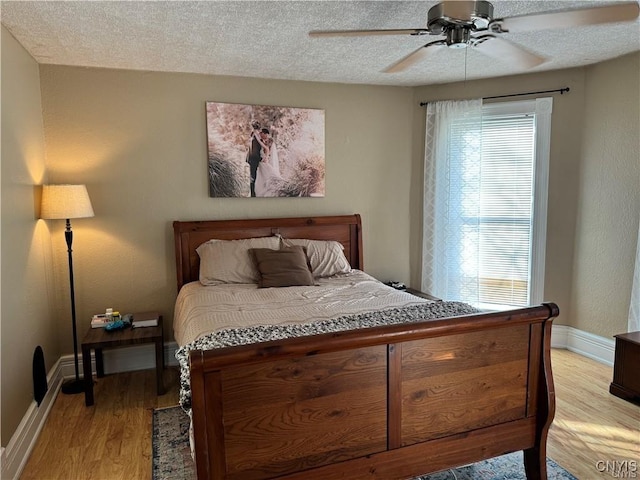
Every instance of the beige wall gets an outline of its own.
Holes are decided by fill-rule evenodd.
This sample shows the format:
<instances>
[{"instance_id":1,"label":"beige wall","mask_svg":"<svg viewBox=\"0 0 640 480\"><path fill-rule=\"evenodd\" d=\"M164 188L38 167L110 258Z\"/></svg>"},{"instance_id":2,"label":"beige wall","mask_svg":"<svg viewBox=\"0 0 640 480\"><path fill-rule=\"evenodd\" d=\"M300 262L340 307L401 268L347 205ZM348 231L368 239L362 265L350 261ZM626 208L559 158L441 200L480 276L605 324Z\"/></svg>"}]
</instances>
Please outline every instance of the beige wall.
<instances>
[{"instance_id":1,"label":"beige wall","mask_svg":"<svg viewBox=\"0 0 640 480\"><path fill-rule=\"evenodd\" d=\"M359 213L363 216L366 270L382 279L408 280L410 270L408 244L409 218L409 193L406 187L410 182L413 90L401 88L264 80L184 74L171 74L48 66L40 66L48 169L52 183L74 182L86 183L97 216L74 222L74 260L79 324L86 328L91 314L112 307L121 311L159 309L166 317L167 339L172 339L171 323L176 292L172 228L172 220L217 219ZM318 108L326 109L326 198L213 199L208 197L206 153L205 100L226 102ZM68 330L64 309L68 303L63 299L58 316L60 329ZM65 276L66 259L57 255L56 276ZM61 231L54 231L54 250L64 249ZM65 335L60 342L64 352L72 351Z\"/></svg>"},{"instance_id":2,"label":"beige wall","mask_svg":"<svg viewBox=\"0 0 640 480\"><path fill-rule=\"evenodd\" d=\"M45 156L38 65L2 26L1 31L2 136L1 151L1 312L2 316L1 327L1 444L5 447L33 399L32 358L36 345L42 345L47 369L51 369L60 355L54 318L51 314L54 302L50 285L52 270L48 227L43 220L38 220L39 193L34 186L42 184L45 176Z\"/></svg>"},{"instance_id":3,"label":"beige wall","mask_svg":"<svg viewBox=\"0 0 640 480\"><path fill-rule=\"evenodd\" d=\"M415 89L414 104L414 156L412 165L411 196L412 228L410 233L411 251L411 265L420 266L421 244L422 187L425 117L425 108L418 105L422 101L473 98L570 87L569 94L554 95L549 173L549 195L544 296L545 300L557 302L562 313L555 323L568 324L571 317L570 312L574 241L579 183L578 172L580 168L582 129L585 95L585 69L568 69L557 71L443 85L427 86ZM416 267L411 272L412 284L420 285L420 269Z\"/></svg>"},{"instance_id":4,"label":"beige wall","mask_svg":"<svg viewBox=\"0 0 640 480\"><path fill-rule=\"evenodd\" d=\"M583 330L607 337L627 331L627 326L640 213L640 52L586 68L584 129L581 168L576 174L580 184L575 247L571 324Z\"/></svg>"}]
</instances>

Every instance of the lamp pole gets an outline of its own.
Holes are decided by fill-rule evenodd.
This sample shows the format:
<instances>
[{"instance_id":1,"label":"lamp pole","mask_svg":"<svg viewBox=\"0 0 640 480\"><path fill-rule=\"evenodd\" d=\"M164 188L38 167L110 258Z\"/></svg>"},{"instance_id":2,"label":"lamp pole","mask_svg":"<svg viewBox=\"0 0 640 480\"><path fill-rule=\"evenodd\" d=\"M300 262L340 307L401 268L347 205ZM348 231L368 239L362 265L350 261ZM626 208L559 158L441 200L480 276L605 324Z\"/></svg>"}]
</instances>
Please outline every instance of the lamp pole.
<instances>
[{"instance_id":1,"label":"lamp pole","mask_svg":"<svg viewBox=\"0 0 640 480\"><path fill-rule=\"evenodd\" d=\"M66 223L65 238L68 249L69 276L70 282L70 293L71 307L74 354L75 379L67 382L62 385L62 392L66 394L76 394L84 391L84 385L79 376L79 363L78 358L77 335L75 300L73 266L72 249L73 233L71 227L70 219L66 219Z\"/></svg>"}]
</instances>

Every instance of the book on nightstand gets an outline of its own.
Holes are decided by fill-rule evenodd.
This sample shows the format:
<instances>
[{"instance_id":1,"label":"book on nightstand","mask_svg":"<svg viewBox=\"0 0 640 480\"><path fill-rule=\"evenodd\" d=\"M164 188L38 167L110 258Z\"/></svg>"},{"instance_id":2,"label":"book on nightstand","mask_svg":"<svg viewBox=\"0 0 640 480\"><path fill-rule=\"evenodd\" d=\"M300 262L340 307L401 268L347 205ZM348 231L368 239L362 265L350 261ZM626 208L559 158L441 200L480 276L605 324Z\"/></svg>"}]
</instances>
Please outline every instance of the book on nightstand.
<instances>
[{"instance_id":1,"label":"book on nightstand","mask_svg":"<svg viewBox=\"0 0 640 480\"><path fill-rule=\"evenodd\" d=\"M92 317L91 324L91 328L104 328L109 325L113 323L114 323L113 319L109 317L105 314L97 314Z\"/></svg>"},{"instance_id":2,"label":"book on nightstand","mask_svg":"<svg viewBox=\"0 0 640 480\"><path fill-rule=\"evenodd\" d=\"M133 328L158 326L158 312L143 312L141 313L134 313L133 315L132 326Z\"/></svg>"}]
</instances>

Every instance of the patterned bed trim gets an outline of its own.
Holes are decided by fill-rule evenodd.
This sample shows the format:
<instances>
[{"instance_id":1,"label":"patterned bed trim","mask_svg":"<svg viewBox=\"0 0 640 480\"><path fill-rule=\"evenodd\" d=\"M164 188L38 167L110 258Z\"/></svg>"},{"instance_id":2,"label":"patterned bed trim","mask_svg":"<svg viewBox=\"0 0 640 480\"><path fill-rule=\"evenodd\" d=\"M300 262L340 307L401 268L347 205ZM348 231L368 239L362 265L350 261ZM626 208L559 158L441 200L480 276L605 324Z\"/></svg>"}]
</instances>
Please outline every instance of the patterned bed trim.
<instances>
[{"instance_id":1,"label":"patterned bed trim","mask_svg":"<svg viewBox=\"0 0 640 480\"><path fill-rule=\"evenodd\" d=\"M209 350L219 348L257 343L296 337L309 336L342 331L370 328L380 326L423 321L477 313L477 309L465 303L443 301L398 308L394 308L353 315L344 316L333 319L306 324L270 325L226 329L209 334L179 348L176 352L175 356L180 365L180 404L185 411L189 412L191 405L191 393L189 375L189 351L194 350Z\"/></svg>"}]
</instances>

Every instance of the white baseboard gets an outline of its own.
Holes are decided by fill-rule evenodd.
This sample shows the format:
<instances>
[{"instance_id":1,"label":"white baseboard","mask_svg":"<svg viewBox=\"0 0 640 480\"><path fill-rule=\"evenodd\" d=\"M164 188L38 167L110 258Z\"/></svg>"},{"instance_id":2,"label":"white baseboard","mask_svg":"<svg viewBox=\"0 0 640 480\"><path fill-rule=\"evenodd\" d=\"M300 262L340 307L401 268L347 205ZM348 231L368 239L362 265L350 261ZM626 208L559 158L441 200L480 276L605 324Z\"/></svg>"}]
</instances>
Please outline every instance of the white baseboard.
<instances>
[{"instance_id":1,"label":"white baseboard","mask_svg":"<svg viewBox=\"0 0 640 480\"><path fill-rule=\"evenodd\" d=\"M552 329L551 344L551 348L564 348L609 366L613 366L615 353L615 341L610 339L579 330L569 326L561 325L553 325Z\"/></svg>"},{"instance_id":2,"label":"white baseboard","mask_svg":"<svg viewBox=\"0 0 640 480\"><path fill-rule=\"evenodd\" d=\"M155 368L155 346L152 344L145 344L136 346L115 348L103 351L104 373L108 374L149 369ZM60 357L60 361L63 374L63 378L67 379L75 376L74 358L72 354ZM164 343L164 352L165 366L177 366L178 363L175 357L175 352L177 349L176 341ZM83 378L82 365L82 356L79 354L79 375ZM92 371L95 375L96 370L95 365L95 357L92 351Z\"/></svg>"},{"instance_id":3,"label":"white baseboard","mask_svg":"<svg viewBox=\"0 0 640 480\"><path fill-rule=\"evenodd\" d=\"M5 449L0 453L2 466L0 479L17 479L22 471L62 384L62 380L75 377L74 359L72 355L65 355L59 359L48 375L49 389L40 407L33 402ZM551 348L564 348L608 365L613 365L615 341L579 330L572 327L555 324L552 328ZM155 359L154 346L151 344L107 350L103 352L105 374L155 368ZM177 348L176 342L169 342L164 345L165 366L178 366L174 355ZM92 354L92 370L95 374L95 360ZM80 357L79 362L80 375L82 376L82 362Z\"/></svg>"},{"instance_id":4,"label":"white baseboard","mask_svg":"<svg viewBox=\"0 0 640 480\"><path fill-rule=\"evenodd\" d=\"M39 406L33 400L27 411L7 445L2 451L0 463L1 465L0 478L14 480L19 478L33 448L62 384L63 380L60 360L59 359L47 375L48 390Z\"/></svg>"}]
</instances>

